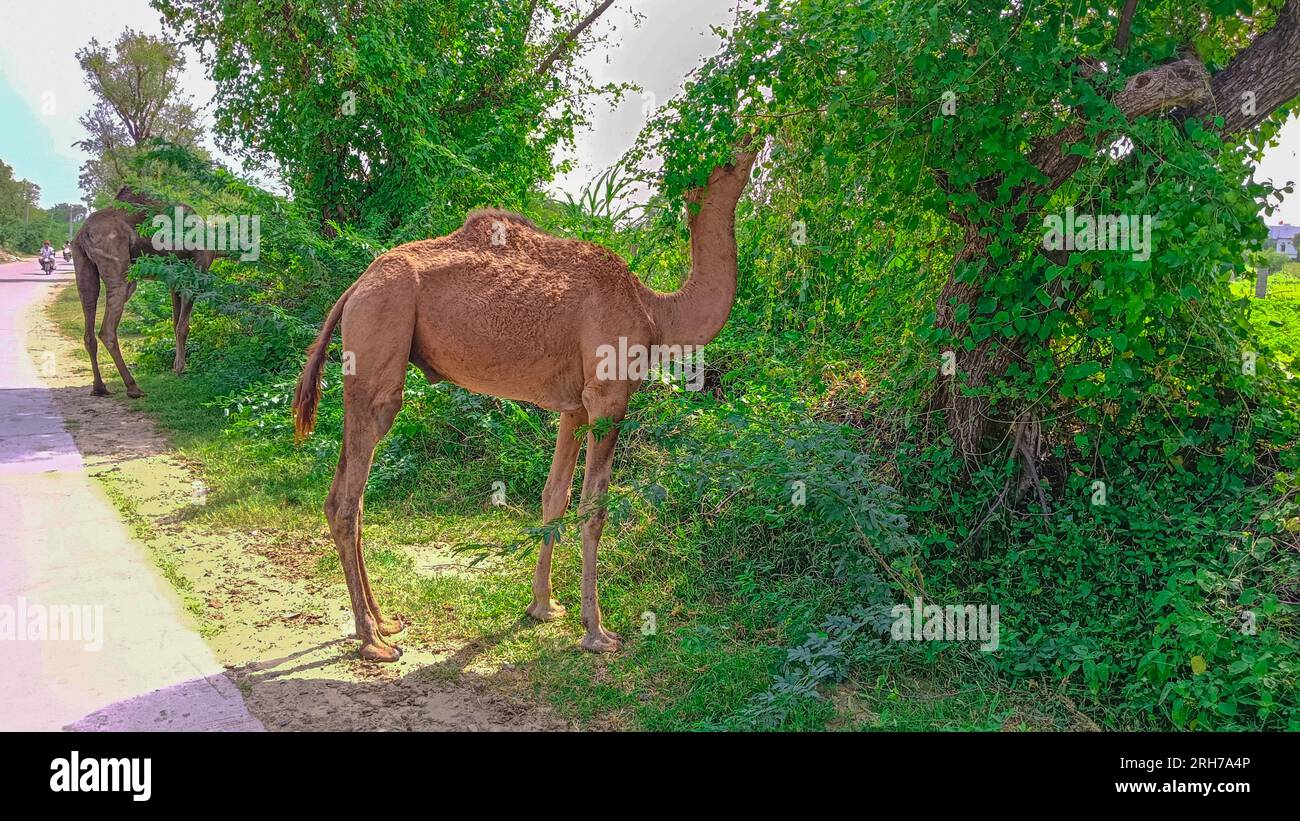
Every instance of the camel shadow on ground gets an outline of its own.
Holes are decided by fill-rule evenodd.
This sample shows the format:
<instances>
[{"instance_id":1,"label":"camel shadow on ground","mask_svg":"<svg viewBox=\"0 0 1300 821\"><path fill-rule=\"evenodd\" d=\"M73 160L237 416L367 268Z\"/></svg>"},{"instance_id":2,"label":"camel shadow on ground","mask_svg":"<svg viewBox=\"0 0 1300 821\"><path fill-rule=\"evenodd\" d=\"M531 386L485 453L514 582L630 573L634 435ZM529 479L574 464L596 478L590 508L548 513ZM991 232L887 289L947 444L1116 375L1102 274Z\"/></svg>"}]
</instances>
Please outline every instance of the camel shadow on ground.
<instances>
[{"instance_id":1,"label":"camel shadow on ground","mask_svg":"<svg viewBox=\"0 0 1300 821\"><path fill-rule=\"evenodd\" d=\"M155 425L138 403L127 404L114 396L92 396L89 387L54 387L41 389L46 391L55 408L62 417L65 428L88 465L109 464L168 453L171 449L166 439L155 430ZM109 388L125 394L121 384Z\"/></svg>"},{"instance_id":2,"label":"camel shadow on ground","mask_svg":"<svg viewBox=\"0 0 1300 821\"><path fill-rule=\"evenodd\" d=\"M194 715L176 707L204 688L215 688L229 697L240 692L249 711L268 731L531 731L567 729L569 725L519 690L524 678L509 666L489 675L467 669L479 655L521 631L532 623L523 617L508 628L483 637L453 652L450 656L401 670L357 660L355 639L342 637L308 646L295 652L229 670L225 676L199 678L111 704L64 727L68 730L137 730L146 731L254 729L221 716ZM329 667L348 666L359 680L345 680L327 675Z\"/></svg>"}]
</instances>

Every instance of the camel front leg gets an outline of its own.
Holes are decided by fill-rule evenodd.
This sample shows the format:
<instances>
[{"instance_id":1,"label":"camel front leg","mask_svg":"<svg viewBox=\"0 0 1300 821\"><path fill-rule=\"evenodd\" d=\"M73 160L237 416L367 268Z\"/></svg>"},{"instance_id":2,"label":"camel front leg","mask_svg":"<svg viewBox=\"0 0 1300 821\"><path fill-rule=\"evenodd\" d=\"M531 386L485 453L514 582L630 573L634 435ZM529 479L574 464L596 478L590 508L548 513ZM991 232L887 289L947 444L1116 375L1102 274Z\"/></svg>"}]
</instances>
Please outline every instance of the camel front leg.
<instances>
[{"instance_id":1,"label":"camel front leg","mask_svg":"<svg viewBox=\"0 0 1300 821\"><path fill-rule=\"evenodd\" d=\"M588 434L586 467L579 510L582 520L582 558L583 562L581 614L586 633L581 643L582 648L595 652L611 652L620 649L620 636L603 628L597 593L597 551L607 514L606 501L618 433L616 428L598 440L594 432ZM594 421L603 418L610 418L617 422L622 420L626 411L626 397L590 401L584 396L589 418Z\"/></svg>"},{"instance_id":2,"label":"camel front leg","mask_svg":"<svg viewBox=\"0 0 1300 821\"><path fill-rule=\"evenodd\" d=\"M386 637L395 635L403 631L407 625L403 618L397 615L385 616L382 611L372 589L363 557L358 546L357 560L358 574L365 599L378 628L380 635Z\"/></svg>"},{"instance_id":3,"label":"camel front leg","mask_svg":"<svg viewBox=\"0 0 1300 821\"><path fill-rule=\"evenodd\" d=\"M542 496L543 520L544 524L562 517L570 501L573 475L581 444L575 436L576 430L587 422L585 409L561 414L555 449L549 475ZM533 599L526 611L528 615L541 621L550 621L562 616L566 610L552 597L551 574L553 548L556 540L553 535L545 537L540 549L532 587Z\"/></svg>"},{"instance_id":4,"label":"camel front leg","mask_svg":"<svg viewBox=\"0 0 1300 821\"><path fill-rule=\"evenodd\" d=\"M190 320L194 302L193 298L187 299L180 293L173 289L171 293L172 299L173 320L175 347L173 370L177 375L183 374L186 367L186 349Z\"/></svg>"}]
</instances>

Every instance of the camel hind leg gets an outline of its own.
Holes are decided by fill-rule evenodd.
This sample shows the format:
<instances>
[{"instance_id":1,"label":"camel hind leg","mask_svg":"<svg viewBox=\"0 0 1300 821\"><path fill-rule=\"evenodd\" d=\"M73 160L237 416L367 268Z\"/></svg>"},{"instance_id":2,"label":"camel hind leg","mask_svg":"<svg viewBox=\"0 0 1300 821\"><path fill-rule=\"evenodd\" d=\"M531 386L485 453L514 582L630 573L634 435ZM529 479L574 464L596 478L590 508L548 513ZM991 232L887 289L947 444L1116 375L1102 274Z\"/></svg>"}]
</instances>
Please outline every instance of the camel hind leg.
<instances>
[{"instance_id":1,"label":"camel hind leg","mask_svg":"<svg viewBox=\"0 0 1300 821\"><path fill-rule=\"evenodd\" d=\"M384 638L401 630L401 621L384 617L369 583L362 546L362 516L365 487L372 463L374 449L391 426L402 404L402 393L414 326L414 300L408 295L397 301L389 301L383 287L358 290L343 314L344 382L344 429L340 458L325 508L348 587L362 657L373 661L396 661L402 652Z\"/></svg>"},{"instance_id":2,"label":"camel hind leg","mask_svg":"<svg viewBox=\"0 0 1300 821\"><path fill-rule=\"evenodd\" d=\"M93 261L103 280L105 291L105 310L99 333L99 339L109 352L124 383L129 397L137 398L145 396L130 371L120 350L118 338L118 329L127 302L137 287L137 283L125 277L130 264L129 254L120 249L98 252Z\"/></svg>"},{"instance_id":3,"label":"camel hind leg","mask_svg":"<svg viewBox=\"0 0 1300 821\"><path fill-rule=\"evenodd\" d=\"M98 342L95 332L95 325L100 286L100 279L97 267L78 247L73 247L73 258L77 289L83 312L84 331L83 342L90 359L93 375L92 394L97 395L108 395L108 391L103 381L97 358Z\"/></svg>"}]
</instances>

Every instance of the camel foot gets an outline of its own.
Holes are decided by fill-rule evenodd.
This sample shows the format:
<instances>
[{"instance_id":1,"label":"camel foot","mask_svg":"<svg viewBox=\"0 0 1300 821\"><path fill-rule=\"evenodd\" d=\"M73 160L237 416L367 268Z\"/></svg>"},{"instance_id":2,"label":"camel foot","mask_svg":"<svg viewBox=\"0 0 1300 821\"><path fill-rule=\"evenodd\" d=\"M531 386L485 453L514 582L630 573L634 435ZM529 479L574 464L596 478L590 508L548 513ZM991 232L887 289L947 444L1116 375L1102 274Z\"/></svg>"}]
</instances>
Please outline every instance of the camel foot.
<instances>
[{"instance_id":1,"label":"camel foot","mask_svg":"<svg viewBox=\"0 0 1300 821\"><path fill-rule=\"evenodd\" d=\"M622 642L618 635L602 628L597 628L596 631L589 631L580 644L584 650L600 653L619 651Z\"/></svg>"},{"instance_id":2,"label":"camel foot","mask_svg":"<svg viewBox=\"0 0 1300 821\"><path fill-rule=\"evenodd\" d=\"M358 654L365 660L383 663L395 662L402 656L401 648L384 643L374 642L367 642L362 645Z\"/></svg>"},{"instance_id":3,"label":"camel foot","mask_svg":"<svg viewBox=\"0 0 1300 821\"><path fill-rule=\"evenodd\" d=\"M530 604L526 610L526 614L532 618L544 622L552 621L561 617L566 613L565 608L554 599L549 599L547 603L542 603L535 600Z\"/></svg>"},{"instance_id":4,"label":"camel foot","mask_svg":"<svg viewBox=\"0 0 1300 821\"><path fill-rule=\"evenodd\" d=\"M127 396L131 398L141 398L145 396L145 394L141 389L136 386L132 386L127 389Z\"/></svg>"},{"instance_id":5,"label":"camel foot","mask_svg":"<svg viewBox=\"0 0 1300 821\"><path fill-rule=\"evenodd\" d=\"M394 616L390 618L378 620L378 632L383 636L389 636L397 634L403 631L407 626L404 620L399 616Z\"/></svg>"},{"instance_id":6,"label":"camel foot","mask_svg":"<svg viewBox=\"0 0 1300 821\"><path fill-rule=\"evenodd\" d=\"M92 395L99 396L107 396L111 395L105 385L99 384L92 387Z\"/></svg>"}]
</instances>

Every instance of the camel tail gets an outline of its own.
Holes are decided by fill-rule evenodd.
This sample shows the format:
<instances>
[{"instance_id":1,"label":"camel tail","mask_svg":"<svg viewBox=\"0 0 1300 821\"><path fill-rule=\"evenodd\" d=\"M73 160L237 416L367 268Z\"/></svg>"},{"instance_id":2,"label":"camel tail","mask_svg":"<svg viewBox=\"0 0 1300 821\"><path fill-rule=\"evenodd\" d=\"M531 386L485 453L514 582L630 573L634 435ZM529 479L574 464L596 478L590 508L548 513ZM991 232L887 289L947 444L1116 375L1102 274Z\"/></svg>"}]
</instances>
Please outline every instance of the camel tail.
<instances>
[{"instance_id":1,"label":"camel tail","mask_svg":"<svg viewBox=\"0 0 1300 821\"><path fill-rule=\"evenodd\" d=\"M295 425L295 443L300 443L314 431L320 395L321 376L333 331L339 322L344 308L354 288L354 283L336 302L322 326L314 343L308 350L307 361L297 383L292 407Z\"/></svg>"}]
</instances>

